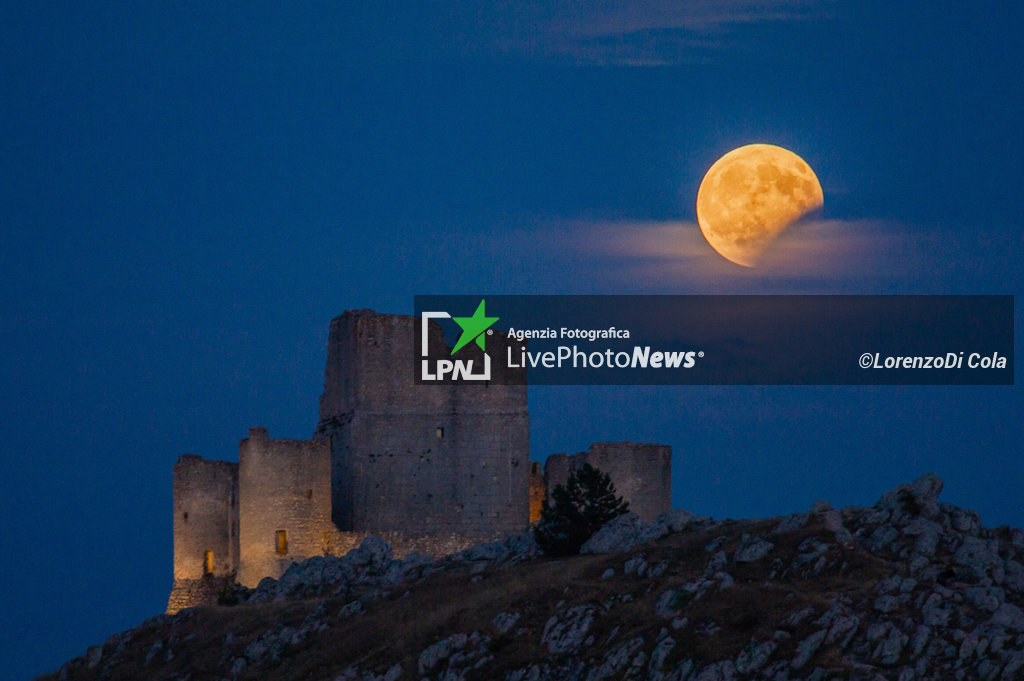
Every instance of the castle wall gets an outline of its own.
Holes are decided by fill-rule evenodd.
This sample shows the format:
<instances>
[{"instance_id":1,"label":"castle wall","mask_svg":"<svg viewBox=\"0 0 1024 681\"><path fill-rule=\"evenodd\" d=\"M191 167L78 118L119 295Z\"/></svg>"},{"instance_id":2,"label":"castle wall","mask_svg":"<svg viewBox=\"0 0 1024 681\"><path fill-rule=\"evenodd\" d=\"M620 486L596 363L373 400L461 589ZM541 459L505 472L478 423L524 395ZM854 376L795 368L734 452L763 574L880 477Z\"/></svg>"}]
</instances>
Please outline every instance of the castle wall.
<instances>
[{"instance_id":1,"label":"castle wall","mask_svg":"<svg viewBox=\"0 0 1024 681\"><path fill-rule=\"evenodd\" d=\"M537 521L541 518L544 503L547 497L546 483L540 463L531 461L530 465L529 488L529 520L531 524Z\"/></svg>"},{"instance_id":2,"label":"castle wall","mask_svg":"<svg viewBox=\"0 0 1024 681\"><path fill-rule=\"evenodd\" d=\"M185 608L206 605L213 605L217 604L219 596L231 589L234 583L233 577L229 575L221 576L207 576L200 579L176 579L173 583L166 610L166 614L175 614Z\"/></svg>"},{"instance_id":3,"label":"castle wall","mask_svg":"<svg viewBox=\"0 0 1024 681\"><path fill-rule=\"evenodd\" d=\"M439 558L461 551L484 542L504 539L506 535L477 536L449 533L416 534L389 532L339 532L335 533L332 555L343 556L349 551L358 548L364 539L371 535L379 536L391 545L393 558L401 559L413 554L417 554Z\"/></svg>"},{"instance_id":4,"label":"castle wall","mask_svg":"<svg viewBox=\"0 0 1024 681\"><path fill-rule=\"evenodd\" d=\"M201 579L208 573L215 575L226 575L238 569L239 553L238 465L230 462L206 460L198 456L185 454L179 458L173 469L173 514L174 579ZM207 565L207 551L212 551L212 565Z\"/></svg>"},{"instance_id":5,"label":"castle wall","mask_svg":"<svg viewBox=\"0 0 1024 681\"><path fill-rule=\"evenodd\" d=\"M550 501L554 489L557 485L564 484L572 472L576 469L577 465L578 458L584 456L584 454L570 455L563 453L549 455L545 463L544 470L546 485L546 496ZM578 463L580 466L583 462L581 459Z\"/></svg>"},{"instance_id":6,"label":"castle wall","mask_svg":"<svg viewBox=\"0 0 1024 681\"><path fill-rule=\"evenodd\" d=\"M278 578L290 564L331 551L332 536L330 481L330 451L328 443L285 439L270 439L265 428L251 428L248 437L240 442L239 465L240 564L237 581L245 586L254 587L264 577ZM284 546L279 545L279 531L286 532Z\"/></svg>"},{"instance_id":7,"label":"castle wall","mask_svg":"<svg viewBox=\"0 0 1024 681\"><path fill-rule=\"evenodd\" d=\"M339 528L356 531L433 532L485 535L520 531L527 525L528 449L526 414L505 419L501 428L495 429L490 416L478 414L397 414L356 414L332 436L336 487L340 499L335 516Z\"/></svg>"},{"instance_id":8,"label":"castle wall","mask_svg":"<svg viewBox=\"0 0 1024 681\"><path fill-rule=\"evenodd\" d=\"M416 385L414 353L419 344L417 318L358 311L346 313L331 322L325 383L317 436L331 439L333 520L340 530L355 532L451 533L480 536L521 531L529 520L528 482L529 428L525 385ZM432 347L444 347L442 328L434 322L430 328ZM492 352L500 352L505 338L498 334L488 339ZM480 350L467 348L467 357Z\"/></svg>"},{"instance_id":9,"label":"castle wall","mask_svg":"<svg viewBox=\"0 0 1024 681\"><path fill-rule=\"evenodd\" d=\"M609 475L616 489L616 493L629 502L630 510L649 523L662 513L671 509L671 447L664 445L623 442L610 443L601 442L592 444L588 450L572 456L556 454L549 457L545 467L545 475L549 497L555 486L566 481L570 473L587 462Z\"/></svg>"}]
</instances>

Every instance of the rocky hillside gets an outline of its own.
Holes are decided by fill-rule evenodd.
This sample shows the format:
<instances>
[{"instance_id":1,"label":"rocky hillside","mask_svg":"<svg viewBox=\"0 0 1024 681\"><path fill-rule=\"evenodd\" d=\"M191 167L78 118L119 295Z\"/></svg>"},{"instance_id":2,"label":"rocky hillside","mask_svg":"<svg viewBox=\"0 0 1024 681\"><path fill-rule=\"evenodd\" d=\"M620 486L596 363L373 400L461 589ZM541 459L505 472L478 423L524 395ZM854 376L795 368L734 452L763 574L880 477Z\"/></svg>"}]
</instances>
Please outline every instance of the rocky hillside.
<instances>
[{"instance_id":1,"label":"rocky hillside","mask_svg":"<svg viewBox=\"0 0 1024 681\"><path fill-rule=\"evenodd\" d=\"M48 679L308 679L316 681L446 680L643 679L702 681L815 679L920 680L1024 678L1024 531L1009 528L983 529L976 513L937 502L943 483L932 474L887 493L871 508L850 507L838 510L820 501L807 513L772 519L718 522L677 510L650 526L627 514L610 523L583 548L587 555L558 560L540 557L529 534L482 545L438 561L416 556L394 561L385 541L372 537L345 557L316 558L294 567L278 581L264 580L256 590L225 593L239 605L198 608L156 617L95 647Z\"/></svg>"}]
</instances>

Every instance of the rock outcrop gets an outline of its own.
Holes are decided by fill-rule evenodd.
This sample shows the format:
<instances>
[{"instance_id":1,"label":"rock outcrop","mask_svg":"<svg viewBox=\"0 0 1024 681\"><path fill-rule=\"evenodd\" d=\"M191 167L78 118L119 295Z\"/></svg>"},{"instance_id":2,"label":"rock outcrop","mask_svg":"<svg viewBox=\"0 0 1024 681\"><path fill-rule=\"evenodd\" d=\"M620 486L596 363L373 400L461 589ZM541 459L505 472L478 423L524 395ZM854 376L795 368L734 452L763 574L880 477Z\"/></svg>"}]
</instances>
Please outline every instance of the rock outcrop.
<instances>
[{"instance_id":1,"label":"rock outcrop","mask_svg":"<svg viewBox=\"0 0 1024 681\"><path fill-rule=\"evenodd\" d=\"M1013 528L984 529L976 513L939 502L942 480L930 474L885 493L874 506L837 509L818 501L808 512L772 519L717 522L678 510L649 524L627 514L612 521L584 546L588 555L557 560L541 557L529 533L477 546L439 560L414 555L396 561L387 542L372 536L346 556L314 558L289 569L279 580L265 580L254 590L237 589L228 596L237 606L196 608L154 618L95 647L59 670L60 679L252 679L307 678L328 681L397 681L401 679L504 679L508 681L639 679L666 681L711 681L1020 679L1024 677L1024 532Z\"/></svg>"}]
</instances>

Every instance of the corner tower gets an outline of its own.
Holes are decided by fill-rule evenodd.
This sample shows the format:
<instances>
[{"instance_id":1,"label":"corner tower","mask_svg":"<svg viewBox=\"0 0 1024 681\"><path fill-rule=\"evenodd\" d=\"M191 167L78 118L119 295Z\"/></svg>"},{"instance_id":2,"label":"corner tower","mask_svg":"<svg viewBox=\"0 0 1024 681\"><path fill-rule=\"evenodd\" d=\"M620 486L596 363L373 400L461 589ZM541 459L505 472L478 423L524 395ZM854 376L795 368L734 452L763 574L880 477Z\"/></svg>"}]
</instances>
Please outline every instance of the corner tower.
<instances>
[{"instance_id":1,"label":"corner tower","mask_svg":"<svg viewBox=\"0 0 1024 681\"><path fill-rule=\"evenodd\" d=\"M523 530L529 521L529 420L525 385L463 384L417 385L414 380L414 351L418 346L418 321L415 317L378 314L370 310L349 311L331 321L324 384L316 437L331 441L331 486L333 519L340 531L495 536ZM442 328L432 322L429 331L433 344L443 344ZM503 352L505 338L495 333L495 350Z\"/></svg>"},{"instance_id":2,"label":"corner tower","mask_svg":"<svg viewBox=\"0 0 1024 681\"><path fill-rule=\"evenodd\" d=\"M206 460L199 456L187 454L179 458L173 469L173 534L174 580L167 611L173 613L185 607L212 602L222 579L232 580L239 566L238 465L231 462Z\"/></svg>"},{"instance_id":3,"label":"corner tower","mask_svg":"<svg viewBox=\"0 0 1024 681\"><path fill-rule=\"evenodd\" d=\"M240 442L238 471L239 483L239 514L241 523L238 582L253 588L264 577L279 578L291 563L330 552L333 528L330 516L330 453L327 443L286 439L270 439L264 427L249 428L249 437Z\"/></svg>"}]
</instances>

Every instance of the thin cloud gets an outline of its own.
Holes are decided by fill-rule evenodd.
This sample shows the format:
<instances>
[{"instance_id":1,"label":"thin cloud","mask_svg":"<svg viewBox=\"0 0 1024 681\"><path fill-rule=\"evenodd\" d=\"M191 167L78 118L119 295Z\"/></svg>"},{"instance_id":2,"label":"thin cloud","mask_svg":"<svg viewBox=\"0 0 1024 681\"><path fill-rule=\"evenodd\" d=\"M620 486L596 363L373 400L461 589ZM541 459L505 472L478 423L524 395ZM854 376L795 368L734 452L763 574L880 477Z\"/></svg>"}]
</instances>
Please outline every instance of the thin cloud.
<instances>
[{"instance_id":1,"label":"thin cloud","mask_svg":"<svg viewBox=\"0 0 1024 681\"><path fill-rule=\"evenodd\" d=\"M559 2L528 2L475 7L476 31L464 35L463 47L470 52L493 50L537 58L566 60L581 64L654 65L687 63L707 60L710 50L731 45L730 29L743 25L828 19L832 16L834 3L829 0L765 0L758 2L750 0L640 0L628 3L606 0L583 3L563 0Z\"/></svg>"},{"instance_id":2,"label":"thin cloud","mask_svg":"<svg viewBox=\"0 0 1024 681\"><path fill-rule=\"evenodd\" d=\"M517 233L515 239L526 239L573 261L574 270L595 280L603 290L619 292L664 293L772 293L794 292L835 293L908 292L927 270L935 256L935 243L895 223L877 220L830 220L797 223L772 244L757 268L745 268L727 261L708 244L696 223L681 221L602 221L568 220Z\"/></svg>"},{"instance_id":3,"label":"thin cloud","mask_svg":"<svg viewBox=\"0 0 1024 681\"><path fill-rule=\"evenodd\" d=\"M486 0L453 0L443 5L413 3L356 13L338 25L326 24L330 30L342 32L336 48L357 63L434 59L520 59L578 65L621 65L642 66L701 63L714 59L717 52L735 46L744 40L744 27L831 19L836 0L635 0L628 2L605 0L517 0L513 2Z\"/></svg>"},{"instance_id":4,"label":"thin cloud","mask_svg":"<svg viewBox=\"0 0 1024 681\"><path fill-rule=\"evenodd\" d=\"M587 3L583 10L575 3L563 3L559 18L551 24L551 28L580 35L607 35L617 33L632 33L645 30L674 28L692 31L715 31L729 25L770 21L792 21L829 16L829 4L816 0L795 1L789 0L760 1L742 0L691 0L685 3L674 0L646 0L630 3L605 0Z\"/></svg>"}]
</instances>

